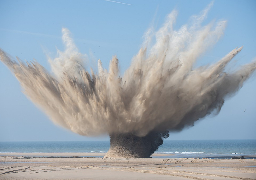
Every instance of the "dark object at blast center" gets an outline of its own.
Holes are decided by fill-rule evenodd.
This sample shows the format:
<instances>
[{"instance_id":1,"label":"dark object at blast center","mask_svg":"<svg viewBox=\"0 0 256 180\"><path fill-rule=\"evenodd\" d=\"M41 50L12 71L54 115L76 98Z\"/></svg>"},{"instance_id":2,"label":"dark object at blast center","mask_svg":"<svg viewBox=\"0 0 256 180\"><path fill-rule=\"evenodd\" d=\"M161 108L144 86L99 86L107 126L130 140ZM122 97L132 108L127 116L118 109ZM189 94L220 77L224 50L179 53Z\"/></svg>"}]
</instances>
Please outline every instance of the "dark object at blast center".
<instances>
[{"instance_id":1,"label":"dark object at blast center","mask_svg":"<svg viewBox=\"0 0 256 180\"><path fill-rule=\"evenodd\" d=\"M121 158L119 157L126 158L149 158L159 147L159 146L163 144L163 138L167 138L169 137L169 133L170 132L167 131L163 132L151 132L145 136L144 137L140 137L130 133L124 134L111 134L110 137L110 148L108 152L106 153L105 158Z\"/></svg>"}]
</instances>

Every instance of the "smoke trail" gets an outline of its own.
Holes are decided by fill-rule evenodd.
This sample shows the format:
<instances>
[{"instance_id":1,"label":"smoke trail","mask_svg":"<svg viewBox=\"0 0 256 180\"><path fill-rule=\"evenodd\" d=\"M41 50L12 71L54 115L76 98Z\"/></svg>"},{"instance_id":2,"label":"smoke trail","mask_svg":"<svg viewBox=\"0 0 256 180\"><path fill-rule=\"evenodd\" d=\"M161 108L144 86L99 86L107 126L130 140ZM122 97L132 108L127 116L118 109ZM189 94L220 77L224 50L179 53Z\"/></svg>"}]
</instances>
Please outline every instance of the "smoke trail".
<instances>
[{"instance_id":1,"label":"smoke trail","mask_svg":"<svg viewBox=\"0 0 256 180\"><path fill-rule=\"evenodd\" d=\"M256 62L245 65L233 72L225 72L225 68L235 55L241 51L242 47L233 50L215 64L193 68L196 61L206 50L216 43L223 33L226 22L222 21L201 26L202 21L204 20L211 5L198 16L193 16L193 25L184 25L177 31L172 28L177 15L176 10L171 13L162 27L154 35L150 30L145 36L145 41L141 49L133 59L131 65L126 71L121 79L119 75L118 60L115 56L111 61L108 70L104 69L99 59L98 64L98 74L87 72L84 63L86 57L79 53L67 29L63 29L63 41L66 47L64 52L58 51L58 57L54 59L49 59L53 74L49 73L37 62L32 62L25 64L21 60L16 61L12 60L1 49L1 59L16 76L28 97L48 115L53 122L76 133L87 136L93 136L101 134L133 134L137 136L145 136L151 132L161 132L182 130L185 126L192 126L194 122L214 112L219 113L226 97L231 95L241 88L245 80L249 78L256 68ZM155 37L155 43L151 47L152 37Z\"/></svg>"}]
</instances>

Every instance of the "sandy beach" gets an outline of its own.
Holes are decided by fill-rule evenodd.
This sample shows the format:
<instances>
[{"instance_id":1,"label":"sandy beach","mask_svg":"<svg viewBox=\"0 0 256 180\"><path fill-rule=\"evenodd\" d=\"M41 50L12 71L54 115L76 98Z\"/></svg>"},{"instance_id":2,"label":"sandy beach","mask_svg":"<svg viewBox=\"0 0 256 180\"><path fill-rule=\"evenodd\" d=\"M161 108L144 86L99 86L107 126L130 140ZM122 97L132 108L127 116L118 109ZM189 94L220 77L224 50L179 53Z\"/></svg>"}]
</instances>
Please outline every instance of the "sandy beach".
<instances>
[{"instance_id":1,"label":"sandy beach","mask_svg":"<svg viewBox=\"0 0 256 180\"><path fill-rule=\"evenodd\" d=\"M202 180L209 179L256 179L256 159L209 159L187 158L163 158L131 159L103 159L104 153L1 153L0 158L0 179L104 179L108 180L115 179L133 180L150 179L173 179L177 180L194 179ZM162 156L165 154L155 154L153 156Z\"/></svg>"}]
</instances>

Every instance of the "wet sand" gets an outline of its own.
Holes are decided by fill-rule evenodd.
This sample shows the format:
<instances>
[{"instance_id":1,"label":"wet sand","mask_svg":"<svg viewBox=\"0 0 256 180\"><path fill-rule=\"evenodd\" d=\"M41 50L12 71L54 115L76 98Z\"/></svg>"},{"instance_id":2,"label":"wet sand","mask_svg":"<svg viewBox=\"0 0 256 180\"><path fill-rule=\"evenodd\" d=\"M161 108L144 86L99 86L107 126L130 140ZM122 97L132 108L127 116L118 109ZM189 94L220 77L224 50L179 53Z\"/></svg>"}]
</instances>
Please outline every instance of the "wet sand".
<instances>
[{"instance_id":1,"label":"wet sand","mask_svg":"<svg viewBox=\"0 0 256 180\"><path fill-rule=\"evenodd\" d=\"M104 179L108 180L117 179L131 180L156 179L171 179L175 180L196 179L200 180L207 179L256 179L256 159L207 159L185 158L158 158L136 159L103 159L104 153L0 153L0 179ZM165 154L154 154L154 156L162 156Z\"/></svg>"}]
</instances>

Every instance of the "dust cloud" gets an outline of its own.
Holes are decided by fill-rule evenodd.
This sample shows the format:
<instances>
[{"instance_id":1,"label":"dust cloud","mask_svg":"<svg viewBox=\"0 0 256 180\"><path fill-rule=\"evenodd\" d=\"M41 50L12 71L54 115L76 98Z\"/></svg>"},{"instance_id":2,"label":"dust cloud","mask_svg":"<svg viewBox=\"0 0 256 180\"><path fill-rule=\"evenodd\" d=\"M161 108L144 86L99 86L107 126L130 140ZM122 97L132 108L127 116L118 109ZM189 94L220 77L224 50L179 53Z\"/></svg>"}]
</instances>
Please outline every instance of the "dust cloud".
<instances>
[{"instance_id":1,"label":"dust cloud","mask_svg":"<svg viewBox=\"0 0 256 180\"><path fill-rule=\"evenodd\" d=\"M204 26L201 25L207 15L210 5L197 16L193 16L190 24L186 24L176 31L173 27L177 14L175 10L170 13L162 27L156 33L151 27L144 35L145 40L137 54L133 58L130 66L121 77L119 70L118 59L114 56L110 63L108 70L103 68L100 59L98 63L98 72L88 71L85 64L86 56L80 53L71 38L69 30L65 28L62 29L65 52L58 51L58 57L54 59L49 59L52 70L51 74L36 61L24 63L20 60L13 60L1 49L1 60L13 72L20 83L24 92L30 100L46 113L53 122L83 136L95 136L103 134L132 134L139 137L143 137L152 132L178 131L189 126L193 126L196 121L212 113L218 113L225 102L225 98L237 92L256 69L255 61L231 71L226 71L227 64L241 51L242 47L234 49L216 63L211 65L195 67L195 63L203 54L207 50L213 46L223 34L226 25L226 21L213 22Z\"/></svg>"}]
</instances>

